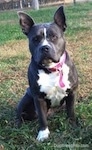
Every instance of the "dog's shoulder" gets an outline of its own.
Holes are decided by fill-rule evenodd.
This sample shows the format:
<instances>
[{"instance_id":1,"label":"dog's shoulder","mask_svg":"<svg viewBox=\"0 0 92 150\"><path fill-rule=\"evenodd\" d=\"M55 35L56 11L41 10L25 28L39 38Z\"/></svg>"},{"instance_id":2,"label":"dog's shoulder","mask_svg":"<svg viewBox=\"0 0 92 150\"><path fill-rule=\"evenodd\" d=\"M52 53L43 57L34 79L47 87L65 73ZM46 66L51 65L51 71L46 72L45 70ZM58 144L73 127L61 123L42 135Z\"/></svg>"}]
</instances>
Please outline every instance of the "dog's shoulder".
<instances>
[{"instance_id":1,"label":"dog's shoulder","mask_svg":"<svg viewBox=\"0 0 92 150\"><path fill-rule=\"evenodd\" d=\"M68 76L71 86L71 88L72 90L78 86L78 75L76 67L74 63L67 52L66 53L66 63L65 61L66 64L69 68L69 76Z\"/></svg>"}]
</instances>

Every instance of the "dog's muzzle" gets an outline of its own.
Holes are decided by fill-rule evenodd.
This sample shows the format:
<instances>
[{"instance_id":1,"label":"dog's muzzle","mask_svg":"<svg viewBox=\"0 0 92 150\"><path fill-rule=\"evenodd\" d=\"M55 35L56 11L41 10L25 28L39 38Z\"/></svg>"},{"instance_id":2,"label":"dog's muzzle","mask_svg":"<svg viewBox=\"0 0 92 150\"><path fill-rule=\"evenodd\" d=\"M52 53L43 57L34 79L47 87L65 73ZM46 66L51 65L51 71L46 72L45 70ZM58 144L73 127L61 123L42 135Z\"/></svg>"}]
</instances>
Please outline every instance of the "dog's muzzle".
<instances>
[{"instance_id":1,"label":"dog's muzzle","mask_svg":"<svg viewBox=\"0 0 92 150\"><path fill-rule=\"evenodd\" d=\"M48 66L49 64L53 62L57 62L59 60L56 60L55 56L55 52L53 48L51 46L45 45L46 46L41 46L39 50L40 56L40 64Z\"/></svg>"},{"instance_id":2,"label":"dog's muzzle","mask_svg":"<svg viewBox=\"0 0 92 150\"><path fill-rule=\"evenodd\" d=\"M45 46L41 46L39 50L40 56L40 63L43 64L48 64L50 60L51 62L52 60L52 50L50 46L46 45Z\"/></svg>"},{"instance_id":3,"label":"dog's muzzle","mask_svg":"<svg viewBox=\"0 0 92 150\"><path fill-rule=\"evenodd\" d=\"M41 53L46 56L48 56L49 52L51 48L47 45L43 46L40 48Z\"/></svg>"}]
</instances>

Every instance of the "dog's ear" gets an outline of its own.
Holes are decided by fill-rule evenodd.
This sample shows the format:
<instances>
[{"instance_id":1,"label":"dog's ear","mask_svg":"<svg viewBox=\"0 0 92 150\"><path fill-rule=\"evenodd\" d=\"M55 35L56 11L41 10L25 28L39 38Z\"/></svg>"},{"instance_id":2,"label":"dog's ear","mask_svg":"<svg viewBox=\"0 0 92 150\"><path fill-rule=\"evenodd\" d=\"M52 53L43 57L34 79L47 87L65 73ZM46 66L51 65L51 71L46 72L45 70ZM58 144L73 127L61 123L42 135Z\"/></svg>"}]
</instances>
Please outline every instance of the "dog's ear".
<instances>
[{"instance_id":1,"label":"dog's ear","mask_svg":"<svg viewBox=\"0 0 92 150\"><path fill-rule=\"evenodd\" d=\"M18 13L20 25L24 34L28 35L29 31L34 24L34 22L32 18L28 15L25 13L21 11L18 12Z\"/></svg>"},{"instance_id":2,"label":"dog's ear","mask_svg":"<svg viewBox=\"0 0 92 150\"><path fill-rule=\"evenodd\" d=\"M62 29L64 32L67 26L66 23L66 20L64 12L63 6L62 6L58 8L54 16L54 21L61 29L62 27Z\"/></svg>"}]
</instances>

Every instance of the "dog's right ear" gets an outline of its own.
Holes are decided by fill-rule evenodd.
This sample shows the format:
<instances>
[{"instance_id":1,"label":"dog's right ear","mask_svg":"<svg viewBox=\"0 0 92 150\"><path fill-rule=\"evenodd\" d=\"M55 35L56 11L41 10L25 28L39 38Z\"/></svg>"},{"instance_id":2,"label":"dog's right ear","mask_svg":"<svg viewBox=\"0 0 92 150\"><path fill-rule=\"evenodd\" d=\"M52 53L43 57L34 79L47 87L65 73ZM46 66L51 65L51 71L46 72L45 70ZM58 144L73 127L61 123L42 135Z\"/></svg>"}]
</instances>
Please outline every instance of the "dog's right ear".
<instances>
[{"instance_id":1,"label":"dog's right ear","mask_svg":"<svg viewBox=\"0 0 92 150\"><path fill-rule=\"evenodd\" d=\"M25 13L21 11L18 12L18 13L20 25L22 30L24 34L28 35L29 32L31 28L34 24L34 22L32 18L28 15Z\"/></svg>"}]
</instances>

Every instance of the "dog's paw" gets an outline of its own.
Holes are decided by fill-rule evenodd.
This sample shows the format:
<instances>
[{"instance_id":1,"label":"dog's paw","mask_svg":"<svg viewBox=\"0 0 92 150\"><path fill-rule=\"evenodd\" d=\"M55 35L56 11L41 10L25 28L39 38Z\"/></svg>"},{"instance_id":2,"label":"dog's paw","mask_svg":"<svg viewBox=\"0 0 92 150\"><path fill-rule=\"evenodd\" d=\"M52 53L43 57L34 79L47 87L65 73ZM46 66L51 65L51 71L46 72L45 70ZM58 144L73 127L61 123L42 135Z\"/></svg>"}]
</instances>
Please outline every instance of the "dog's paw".
<instances>
[{"instance_id":1,"label":"dog's paw","mask_svg":"<svg viewBox=\"0 0 92 150\"><path fill-rule=\"evenodd\" d=\"M44 130L40 130L37 137L37 140L42 142L49 137L50 132L48 128L48 127Z\"/></svg>"}]
</instances>

